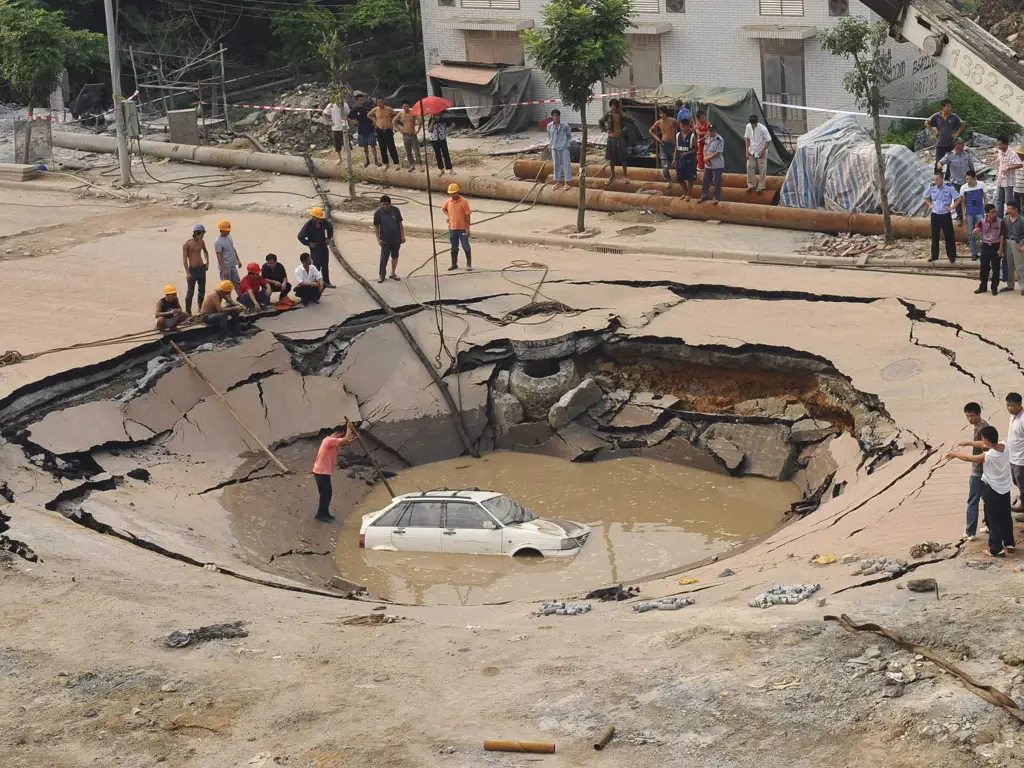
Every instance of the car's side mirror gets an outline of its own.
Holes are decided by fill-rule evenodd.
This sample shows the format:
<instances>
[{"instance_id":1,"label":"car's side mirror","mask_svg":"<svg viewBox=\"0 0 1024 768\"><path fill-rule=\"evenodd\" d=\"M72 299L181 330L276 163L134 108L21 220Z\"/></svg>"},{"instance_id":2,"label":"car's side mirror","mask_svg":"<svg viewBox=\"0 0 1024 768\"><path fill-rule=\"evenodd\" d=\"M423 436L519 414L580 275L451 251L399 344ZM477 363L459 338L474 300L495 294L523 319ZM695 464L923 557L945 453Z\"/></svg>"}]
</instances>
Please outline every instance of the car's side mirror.
<instances>
[{"instance_id":1,"label":"car's side mirror","mask_svg":"<svg viewBox=\"0 0 1024 768\"><path fill-rule=\"evenodd\" d=\"M496 524L490 520L485 520L483 523L483 528L489 530L496 530L497 528Z\"/></svg>"}]
</instances>

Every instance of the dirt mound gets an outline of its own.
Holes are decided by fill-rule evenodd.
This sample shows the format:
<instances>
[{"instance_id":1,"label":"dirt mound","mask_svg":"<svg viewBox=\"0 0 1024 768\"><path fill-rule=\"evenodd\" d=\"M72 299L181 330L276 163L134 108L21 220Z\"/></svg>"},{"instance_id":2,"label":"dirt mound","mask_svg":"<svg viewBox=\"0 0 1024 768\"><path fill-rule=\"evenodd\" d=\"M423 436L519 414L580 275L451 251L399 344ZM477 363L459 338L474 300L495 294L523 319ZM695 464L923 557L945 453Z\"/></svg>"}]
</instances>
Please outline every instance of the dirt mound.
<instances>
[{"instance_id":1,"label":"dirt mound","mask_svg":"<svg viewBox=\"0 0 1024 768\"><path fill-rule=\"evenodd\" d=\"M330 126L323 123L320 111L330 102L330 90L328 86L314 83L301 85L285 93L276 101L276 105L316 110L311 112L269 111L250 133L269 151L302 154L330 146L331 136Z\"/></svg>"}]
</instances>

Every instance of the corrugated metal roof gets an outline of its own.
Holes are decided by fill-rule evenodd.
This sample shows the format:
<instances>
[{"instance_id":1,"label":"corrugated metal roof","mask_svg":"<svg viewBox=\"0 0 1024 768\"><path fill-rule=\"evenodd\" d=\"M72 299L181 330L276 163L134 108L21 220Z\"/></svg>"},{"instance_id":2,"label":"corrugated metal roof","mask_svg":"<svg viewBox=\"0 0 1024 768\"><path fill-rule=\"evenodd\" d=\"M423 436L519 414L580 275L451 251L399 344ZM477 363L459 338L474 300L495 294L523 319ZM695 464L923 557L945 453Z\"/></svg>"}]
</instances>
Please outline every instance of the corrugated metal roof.
<instances>
[{"instance_id":1,"label":"corrugated metal roof","mask_svg":"<svg viewBox=\"0 0 1024 768\"><path fill-rule=\"evenodd\" d=\"M442 64L433 68L427 73L429 77L439 79L478 85L485 85L491 82L500 69L496 67L479 67L461 66L450 64Z\"/></svg>"}]
</instances>

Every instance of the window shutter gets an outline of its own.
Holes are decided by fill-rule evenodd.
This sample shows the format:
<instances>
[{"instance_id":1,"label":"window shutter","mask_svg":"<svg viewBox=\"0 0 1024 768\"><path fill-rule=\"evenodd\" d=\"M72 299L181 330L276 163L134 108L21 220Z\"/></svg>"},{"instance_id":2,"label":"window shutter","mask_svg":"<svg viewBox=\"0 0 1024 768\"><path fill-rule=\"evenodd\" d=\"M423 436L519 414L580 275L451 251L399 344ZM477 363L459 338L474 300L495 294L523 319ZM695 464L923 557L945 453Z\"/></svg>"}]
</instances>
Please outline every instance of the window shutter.
<instances>
[{"instance_id":1,"label":"window shutter","mask_svg":"<svg viewBox=\"0 0 1024 768\"><path fill-rule=\"evenodd\" d=\"M518 10L520 9L520 0L462 0L461 4L463 8L472 9Z\"/></svg>"},{"instance_id":2,"label":"window shutter","mask_svg":"<svg viewBox=\"0 0 1024 768\"><path fill-rule=\"evenodd\" d=\"M804 0L760 0L760 14L764 16L804 16Z\"/></svg>"}]
</instances>

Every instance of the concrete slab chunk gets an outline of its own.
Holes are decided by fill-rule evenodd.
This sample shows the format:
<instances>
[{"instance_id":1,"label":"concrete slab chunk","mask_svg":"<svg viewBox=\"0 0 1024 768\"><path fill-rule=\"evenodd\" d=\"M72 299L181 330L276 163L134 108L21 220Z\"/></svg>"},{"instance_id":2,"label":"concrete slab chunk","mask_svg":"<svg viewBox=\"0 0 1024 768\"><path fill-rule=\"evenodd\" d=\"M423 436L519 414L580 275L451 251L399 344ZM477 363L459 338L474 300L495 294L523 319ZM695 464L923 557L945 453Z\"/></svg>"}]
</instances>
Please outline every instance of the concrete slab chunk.
<instances>
[{"instance_id":1,"label":"concrete slab chunk","mask_svg":"<svg viewBox=\"0 0 1024 768\"><path fill-rule=\"evenodd\" d=\"M830 422L811 419L802 419L794 424L791 429L790 440L795 443L810 443L820 441L833 434L837 431Z\"/></svg>"},{"instance_id":2,"label":"concrete slab chunk","mask_svg":"<svg viewBox=\"0 0 1024 768\"><path fill-rule=\"evenodd\" d=\"M602 390L593 379L585 379L581 384L563 395L550 409L548 415L548 421L552 428L557 430L566 426L585 410L599 401L603 396Z\"/></svg>"},{"instance_id":3,"label":"concrete slab chunk","mask_svg":"<svg viewBox=\"0 0 1024 768\"><path fill-rule=\"evenodd\" d=\"M729 440L723 437L715 437L710 440L706 444L709 451L717 458L721 460L723 464L728 470L733 471L737 470L742 463L745 457L744 452Z\"/></svg>"},{"instance_id":4,"label":"concrete slab chunk","mask_svg":"<svg viewBox=\"0 0 1024 768\"><path fill-rule=\"evenodd\" d=\"M84 452L107 443L127 443L152 437L154 433L142 424L131 424L131 432L126 428L124 406L114 400L101 400L50 412L42 419L30 425L28 431L30 440L46 450L56 454Z\"/></svg>"},{"instance_id":5,"label":"concrete slab chunk","mask_svg":"<svg viewBox=\"0 0 1024 768\"><path fill-rule=\"evenodd\" d=\"M702 438L707 445L716 438L725 438L745 454L745 460L742 466L743 474L752 474L778 480L786 478L793 468L794 447L789 441L790 430L787 426L779 424L760 425L756 424L732 424L720 423L712 426Z\"/></svg>"}]
</instances>

